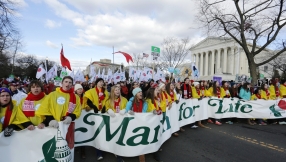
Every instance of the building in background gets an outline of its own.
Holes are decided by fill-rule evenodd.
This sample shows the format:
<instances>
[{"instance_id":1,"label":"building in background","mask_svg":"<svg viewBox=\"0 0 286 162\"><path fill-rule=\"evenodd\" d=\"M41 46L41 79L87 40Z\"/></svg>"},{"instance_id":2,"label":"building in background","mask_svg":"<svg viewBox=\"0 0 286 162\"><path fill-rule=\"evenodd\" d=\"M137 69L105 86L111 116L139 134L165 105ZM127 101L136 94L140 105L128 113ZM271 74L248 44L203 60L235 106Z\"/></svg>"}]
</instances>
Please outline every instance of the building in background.
<instances>
[{"instance_id":1,"label":"building in background","mask_svg":"<svg viewBox=\"0 0 286 162\"><path fill-rule=\"evenodd\" d=\"M249 65L245 53L241 47L234 40L230 38L218 37L207 37L207 38L198 43L190 48L191 53L192 61L194 61L200 72L200 76L199 80L212 80L213 76L221 76L225 80L235 80L236 75L240 76L243 75L250 76ZM271 64L266 64L256 69L261 74L266 78L271 78L273 74L272 70L271 72L272 66L270 69ZM255 56L255 60L257 63L261 62L265 60L270 57L272 50L266 49L259 54ZM249 44L249 48L253 48L251 44Z\"/></svg>"},{"instance_id":2,"label":"building in background","mask_svg":"<svg viewBox=\"0 0 286 162\"><path fill-rule=\"evenodd\" d=\"M109 68L113 70L115 73L115 69L116 70L120 68L122 68L123 64L113 64L110 59L100 59L99 61L95 61L93 62L89 65L87 67L85 71L85 75L89 75L90 73L90 66L94 66L94 68L97 74L100 69L101 74L104 68L105 70L106 75Z\"/></svg>"}]
</instances>

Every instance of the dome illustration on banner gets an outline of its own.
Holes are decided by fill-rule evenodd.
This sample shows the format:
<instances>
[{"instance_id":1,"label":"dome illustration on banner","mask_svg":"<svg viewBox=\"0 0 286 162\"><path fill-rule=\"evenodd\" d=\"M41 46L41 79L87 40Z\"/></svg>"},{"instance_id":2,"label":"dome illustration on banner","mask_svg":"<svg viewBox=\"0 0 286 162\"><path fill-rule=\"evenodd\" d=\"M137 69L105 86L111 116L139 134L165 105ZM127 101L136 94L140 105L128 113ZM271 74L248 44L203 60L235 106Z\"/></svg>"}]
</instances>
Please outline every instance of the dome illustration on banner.
<instances>
[{"instance_id":1,"label":"dome illustration on banner","mask_svg":"<svg viewBox=\"0 0 286 162\"><path fill-rule=\"evenodd\" d=\"M72 160L72 156L70 148L68 145L67 141L62 137L61 132L58 128L57 135L57 137L54 136L54 137L43 144L42 149L45 158L37 162L71 162Z\"/></svg>"},{"instance_id":2,"label":"dome illustration on banner","mask_svg":"<svg viewBox=\"0 0 286 162\"><path fill-rule=\"evenodd\" d=\"M273 105L268 109L270 109L272 113L271 114L273 113L275 117L282 117L281 113L286 113L286 99L283 99L279 100L277 104Z\"/></svg>"}]
</instances>

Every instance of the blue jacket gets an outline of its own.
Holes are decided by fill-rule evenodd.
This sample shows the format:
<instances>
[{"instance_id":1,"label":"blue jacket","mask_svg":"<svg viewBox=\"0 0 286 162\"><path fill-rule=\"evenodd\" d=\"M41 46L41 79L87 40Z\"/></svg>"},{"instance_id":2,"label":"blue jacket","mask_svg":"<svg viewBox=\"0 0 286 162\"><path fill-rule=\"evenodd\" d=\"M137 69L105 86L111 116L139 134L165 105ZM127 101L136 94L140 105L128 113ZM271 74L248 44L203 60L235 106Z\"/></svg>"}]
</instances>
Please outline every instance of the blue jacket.
<instances>
[{"instance_id":1,"label":"blue jacket","mask_svg":"<svg viewBox=\"0 0 286 162\"><path fill-rule=\"evenodd\" d=\"M126 108L126 112L130 111L128 110L133 110L132 106L134 105L132 105L134 98L133 96L132 98L130 98L127 104L125 110ZM143 108L142 112L145 113L147 112L147 107L148 109L147 104L144 100L143 107Z\"/></svg>"},{"instance_id":2,"label":"blue jacket","mask_svg":"<svg viewBox=\"0 0 286 162\"><path fill-rule=\"evenodd\" d=\"M251 93L249 89L248 93L245 89L241 88L239 94L239 95L241 98L242 99L246 100L250 100L251 96Z\"/></svg>"}]
</instances>

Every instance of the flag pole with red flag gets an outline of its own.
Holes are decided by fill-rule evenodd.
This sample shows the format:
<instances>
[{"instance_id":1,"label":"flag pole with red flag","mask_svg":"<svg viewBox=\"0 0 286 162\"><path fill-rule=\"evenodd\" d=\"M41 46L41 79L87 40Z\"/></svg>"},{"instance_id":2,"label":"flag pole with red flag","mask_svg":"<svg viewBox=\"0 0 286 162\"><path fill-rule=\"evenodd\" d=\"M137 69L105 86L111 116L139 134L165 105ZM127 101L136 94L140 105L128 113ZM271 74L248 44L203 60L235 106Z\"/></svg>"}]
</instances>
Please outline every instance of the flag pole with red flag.
<instances>
[{"instance_id":1,"label":"flag pole with red flag","mask_svg":"<svg viewBox=\"0 0 286 162\"><path fill-rule=\"evenodd\" d=\"M71 68L69 60L64 56L63 46L62 44L62 48L60 54L60 58L62 67L66 67L71 71L72 71Z\"/></svg>"}]
</instances>

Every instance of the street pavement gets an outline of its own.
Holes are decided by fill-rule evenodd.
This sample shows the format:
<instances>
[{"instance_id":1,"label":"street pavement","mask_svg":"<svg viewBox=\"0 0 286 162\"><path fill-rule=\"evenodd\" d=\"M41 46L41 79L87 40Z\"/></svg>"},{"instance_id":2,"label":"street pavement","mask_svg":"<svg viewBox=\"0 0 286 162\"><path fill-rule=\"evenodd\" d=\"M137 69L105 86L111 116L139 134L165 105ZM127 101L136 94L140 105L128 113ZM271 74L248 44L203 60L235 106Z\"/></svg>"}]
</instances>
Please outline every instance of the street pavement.
<instances>
[{"instance_id":1,"label":"street pavement","mask_svg":"<svg viewBox=\"0 0 286 162\"><path fill-rule=\"evenodd\" d=\"M286 125L273 125L261 126L257 125L251 126L244 123L234 123L233 125L225 124L219 126L212 124L204 124L209 128L203 128L191 129L188 125L184 127L185 132L179 132L179 137L172 137L162 145L162 151L160 154L161 159L165 162L226 162L286 162ZM75 162L93 162L97 161L94 147L86 147L86 159L81 159L79 151L75 150ZM116 162L116 157L110 153L105 153L102 162ZM137 162L139 161L138 157L124 157L124 162ZM152 154L147 154L145 157L147 162L155 162Z\"/></svg>"}]
</instances>

